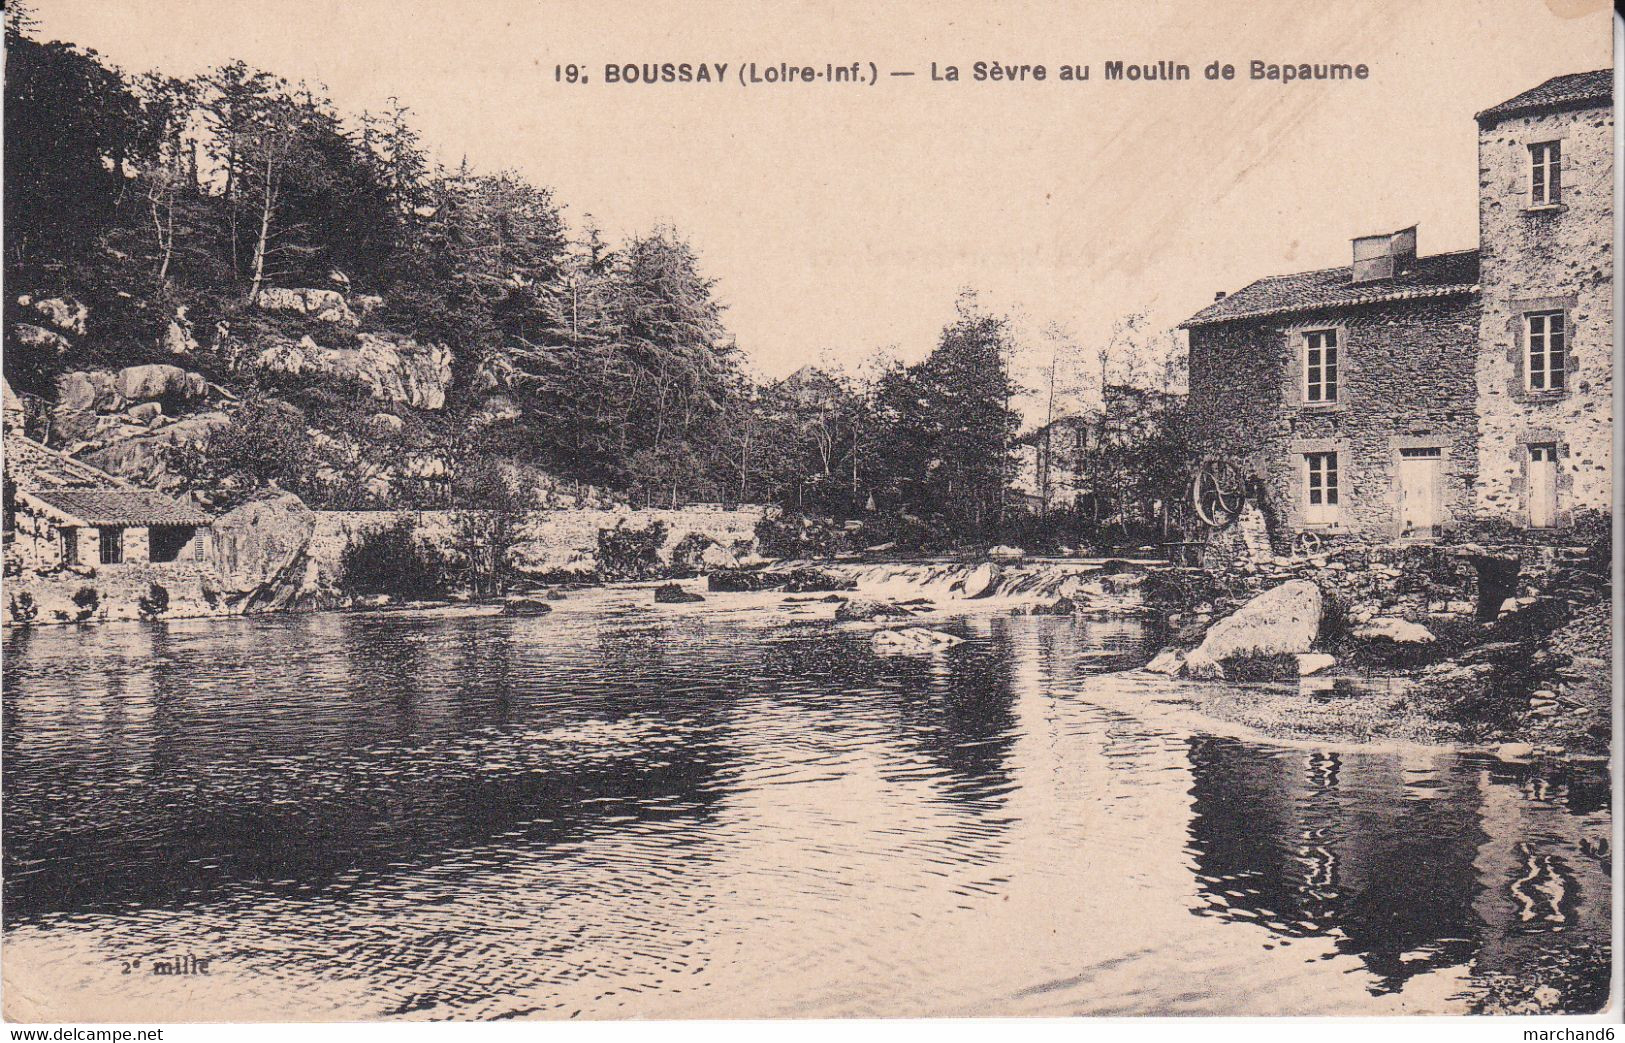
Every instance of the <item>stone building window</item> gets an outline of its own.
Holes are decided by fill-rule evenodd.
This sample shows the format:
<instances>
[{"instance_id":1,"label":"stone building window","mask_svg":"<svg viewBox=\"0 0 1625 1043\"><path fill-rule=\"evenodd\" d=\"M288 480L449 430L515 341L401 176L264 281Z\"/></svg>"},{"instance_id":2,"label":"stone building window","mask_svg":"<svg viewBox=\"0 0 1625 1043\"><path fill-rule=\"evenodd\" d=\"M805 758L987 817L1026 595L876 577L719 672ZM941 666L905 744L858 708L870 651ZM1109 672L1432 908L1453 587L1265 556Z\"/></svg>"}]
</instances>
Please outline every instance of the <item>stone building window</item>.
<instances>
[{"instance_id":1,"label":"stone building window","mask_svg":"<svg viewBox=\"0 0 1625 1043\"><path fill-rule=\"evenodd\" d=\"M1556 206L1561 201L1561 141L1530 144L1531 169L1530 186L1530 205L1534 207L1545 206Z\"/></svg>"},{"instance_id":2,"label":"stone building window","mask_svg":"<svg viewBox=\"0 0 1625 1043\"><path fill-rule=\"evenodd\" d=\"M1315 452L1305 454L1306 468L1306 481L1304 505L1304 521L1310 525L1334 525L1338 519L1339 495L1338 466L1338 455L1334 452Z\"/></svg>"},{"instance_id":3,"label":"stone building window","mask_svg":"<svg viewBox=\"0 0 1625 1043\"><path fill-rule=\"evenodd\" d=\"M1307 331L1304 335L1305 396L1306 404L1333 403L1337 401L1338 389L1338 346L1336 330Z\"/></svg>"},{"instance_id":4,"label":"stone building window","mask_svg":"<svg viewBox=\"0 0 1625 1043\"><path fill-rule=\"evenodd\" d=\"M104 527L99 530L100 542L100 559L102 564L117 564L123 562L123 530L115 527Z\"/></svg>"},{"instance_id":5,"label":"stone building window","mask_svg":"<svg viewBox=\"0 0 1625 1043\"><path fill-rule=\"evenodd\" d=\"M1525 313L1527 361L1525 369L1526 389L1533 391L1557 391L1565 388L1566 366L1565 316L1562 311Z\"/></svg>"}]
</instances>

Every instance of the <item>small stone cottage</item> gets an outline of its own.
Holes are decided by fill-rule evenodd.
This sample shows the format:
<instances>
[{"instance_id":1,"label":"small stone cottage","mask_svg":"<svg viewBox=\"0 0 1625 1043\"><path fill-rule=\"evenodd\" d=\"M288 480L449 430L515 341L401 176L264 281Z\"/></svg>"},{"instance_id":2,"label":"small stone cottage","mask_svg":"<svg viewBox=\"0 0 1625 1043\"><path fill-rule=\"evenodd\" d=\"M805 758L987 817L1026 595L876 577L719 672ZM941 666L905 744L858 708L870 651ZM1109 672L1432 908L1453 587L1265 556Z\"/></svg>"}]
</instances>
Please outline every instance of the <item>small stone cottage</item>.
<instances>
[{"instance_id":1,"label":"small stone cottage","mask_svg":"<svg viewBox=\"0 0 1625 1043\"><path fill-rule=\"evenodd\" d=\"M8 433L5 440L4 532L7 558L32 569L74 566L108 566L197 560L203 557L211 518L196 506L161 493L137 487L14 433Z\"/></svg>"},{"instance_id":2,"label":"small stone cottage","mask_svg":"<svg viewBox=\"0 0 1625 1043\"><path fill-rule=\"evenodd\" d=\"M1241 464L1278 535L1293 539L1305 533L1366 543L1431 540L1469 521L1491 519L1532 530L1560 530L1582 509L1609 510L1612 502L1612 70L1560 76L1478 114L1480 246L1474 250L1420 256L1416 227L1353 239L1349 266L1261 279L1216 300L1181 325L1189 334L1189 405L1203 450Z\"/></svg>"}]
</instances>

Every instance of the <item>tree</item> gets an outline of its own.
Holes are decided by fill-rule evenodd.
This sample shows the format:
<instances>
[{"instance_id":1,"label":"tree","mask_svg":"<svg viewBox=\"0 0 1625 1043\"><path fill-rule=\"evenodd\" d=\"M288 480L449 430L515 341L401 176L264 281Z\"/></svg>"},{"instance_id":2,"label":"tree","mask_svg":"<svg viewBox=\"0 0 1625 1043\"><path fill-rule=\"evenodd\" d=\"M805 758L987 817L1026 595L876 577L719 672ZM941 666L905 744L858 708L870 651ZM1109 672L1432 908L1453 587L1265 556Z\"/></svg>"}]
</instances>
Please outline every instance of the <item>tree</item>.
<instances>
[{"instance_id":1,"label":"tree","mask_svg":"<svg viewBox=\"0 0 1625 1043\"><path fill-rule=\"evenodd\" d=\"M1014 341L1008 318L986 314L969 293L959 301L957 318L945 327L938 346L924 362L910 367L895 366L880 379L875 405L886 434L881 440L881 470L896 481L900 495L918 508L944 517L952 529L964 535L982 536L993 530L1004 514L1011 463L1011 447L1020 419L1010 405L1018 390L1008 371Z\"/></svg>"},{"instance_id":2,"label":"tree","mask_svg":"<svg viewBox=\"0 0 1625 1043\"><path fill-rule=\"evenodd\" d=\"M141 105L116 70L103 64L94 51L84 51L62 41L43 44L31 38L32 24L26 13L8 10L6 24L4 191L7 274L19 282L34 282L47 265L69 266L94 251L114 221L126 180L126 162L136 158L143 143Z\"/></svg>"}]
</instances>

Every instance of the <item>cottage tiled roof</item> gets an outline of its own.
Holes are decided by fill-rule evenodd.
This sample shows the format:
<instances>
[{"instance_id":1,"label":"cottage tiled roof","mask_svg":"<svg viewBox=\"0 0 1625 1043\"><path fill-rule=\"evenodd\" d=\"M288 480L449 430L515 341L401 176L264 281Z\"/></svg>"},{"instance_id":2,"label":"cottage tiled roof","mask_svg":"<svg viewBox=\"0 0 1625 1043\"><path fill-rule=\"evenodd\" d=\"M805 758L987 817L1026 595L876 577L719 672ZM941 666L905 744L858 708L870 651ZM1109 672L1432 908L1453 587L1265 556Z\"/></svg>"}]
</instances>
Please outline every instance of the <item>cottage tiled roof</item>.
<instances>
[{"instance_id":1,"label":"cottage tiled roof","mask_svg":"<svg viewBox=\"0 0 1625 1043\"><path fill-rule=\"evenodd\" d=\"M1507 117L1531 112L1581 107L1612 103L1614 70L1602 69L1588 72L1567 74L1552 78L1529 90L1478 113L1476 118L1481 123L1493 122Z\"/></svg>"},{"instance_id":2,"label":"cottage tiled roof","mask_svg":"<svg viewBox=\"0 0 1625 1043\"><path fill-rule=\"evenodd\" d=\"M1418 257L1413 268L1393 278L1354 284L1351 266L1263 278L1215 302L1180 324L1181 328L1383 302L1459 295L1478 291L1479 254L1476 249Z\"/></svg>"},{"instance_id":3,"label":"cottage tiled roof","mask_svg":"<svg viewBox=\"0 0 1625 1043\"><path fill-rule=\"evenodd\" d=\"M14 482L19 491L89 525L178 525L205 526L211 524L211 517L193 504L130 483L16 433L8 433L4 439L5 480Z\"/></svg>"},{"instance_id":4,"label":"cottage tiled roof","mask_svg":"<svg viewBox=\"0 0 1625 1043\"><path fill-rule=\"evenodd\" d=\"M210 517L196 507L154 491L132 488L102 488L83 486L38 487L27 490L28 495L91 526L129 525L140 526L157 525L204 526L210 523Z\"/></svg>"}]
</instances>

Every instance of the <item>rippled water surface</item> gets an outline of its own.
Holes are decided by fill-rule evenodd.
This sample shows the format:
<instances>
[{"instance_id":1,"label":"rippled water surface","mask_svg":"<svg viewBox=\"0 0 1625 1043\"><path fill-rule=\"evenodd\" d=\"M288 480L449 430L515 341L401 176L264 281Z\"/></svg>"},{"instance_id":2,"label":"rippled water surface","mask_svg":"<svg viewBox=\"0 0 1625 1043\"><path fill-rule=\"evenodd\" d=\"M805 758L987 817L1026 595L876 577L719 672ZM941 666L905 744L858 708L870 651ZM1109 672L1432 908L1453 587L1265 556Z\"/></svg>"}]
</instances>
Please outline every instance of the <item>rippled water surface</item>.
<instances>
[{"instance_id":1,"label":"rippled water surface","mask_svg":"<svg viewBox=\"0 0 1625 1043\"><path fill-rule=\"evenodd\" d=\"M644 591L591 594L543 619L337 614L8 633L4 677L5 966L8 1006L59 1019L651 1017L975 1014L1227 1014L1467 1011L1546 988L1545 1004L1593 1010L1606 1001L1608 806L1605 774L1552 773L1443 754L1284 749L1172 729L1091 704L1081 680L1145 658L1136 622L970 614L940 624L968 641L930 656L877 656L864 633L766 608L778 599L656 610ZM177 958L207 959L207 975L153 974Z\"/></svg>"}]
</instances>

